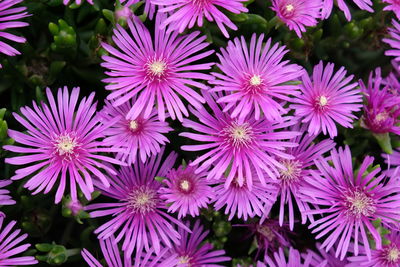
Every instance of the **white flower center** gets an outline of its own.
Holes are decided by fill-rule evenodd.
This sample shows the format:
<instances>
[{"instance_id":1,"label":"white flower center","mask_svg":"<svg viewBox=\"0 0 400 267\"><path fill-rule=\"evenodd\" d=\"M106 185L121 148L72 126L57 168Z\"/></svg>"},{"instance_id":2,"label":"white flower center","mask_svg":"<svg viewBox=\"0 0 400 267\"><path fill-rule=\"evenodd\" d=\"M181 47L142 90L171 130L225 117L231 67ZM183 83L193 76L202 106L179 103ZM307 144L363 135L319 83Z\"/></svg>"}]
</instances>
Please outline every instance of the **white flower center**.
<instances>
[{"instance_id":1,"label":"white flower center","mask_svg":"<svg viewBox=\"0 0 400 267\"><path fill-rule=\"evenodd\" d=\"M294 10L294 6L291 4L289 4L285 6L286 10L286 11L290 12Z\"/></svg>"},{"instance_id":2,"label":"white flower center","mask_svg":"<svg viewBox=\"0 0 400 267\"><path fill-rule=\"evenodd\" d=\"M180 183L180 188L184 191L189 191L191 186L189 181L187 180L182 180Z\"/></svg>"},{"instance_id":3,"label":"white flower center","mask_svg":"<svg viewBox=\"0 0 400 267\"><path fill-rule=\"evenodd\" d=\"M387 256L387 260L391 263L397 263L395 262L399 261L400 257L400 250L396 247L392 247L389 251L388 249Z\"/></svg>"},{"instance_id":4,"label":"white flower center","mask_svg":"<svg viewBox=\"0 0 400 267\"><path fill-rule=\"evenodd\" d=\"M385 111L380 113L379 113L375 116L375 120L378 122L380 122L386 120L389 116L389 114Z\"/></svg>"},{"instance_id":5,"label":"white flower center","mask_svg":"<svg viewBox=\"0 0 400 267\"><path fill-rule=\"evenodd\" d=\"M300 161L294 160L282 160L280 163L286 167L286 169L280 169L280 179L281 179L285 182L290 182L298 179L300 176L302 170Z\"/></svg>"},{"instance_id":6,"label":"white flower center","mask_svg":"<svg viewBox=\"0 0 400 267\"><path fill-rule=\"evenodd\" d=\"M320 96L318 100L320 106L323 107L327 105L328 104L328 100L327 97L323 96Z\"/></svg>"},{"instance_id":7,"label":"white flower center","mask_svg":"<svg viewBox=\"0 0 400 267\"><path fill-rule=\"evenodd\" d=\"M364 192L358 191L354 191L345 195L345 203L348 210L351 214L358 218L362 216L370 216L374 214L376 210L375 204L373 199L365 194Z\"/></svg>"},{"instance_id":8,"label":"white flower center","mask_svg":"<svg viewBox=\"0 0 400 267\"><path fill-rule=\"evenodd\" d=\"M156 192L152 189L145 186L141 186L132 190L132 191L128 196L128 207L132 209L133 212L147 213L152 211L156 209L157 203L157 199Z\"/></svg>"},{"instance_id":9,"label":"white flower center","mask_svg":"<svg viewBox=\"0 0 400 267\"><path fill-rule=\"evenodd\" d=\"M135 120L131 120L129 123L129 127L132 131L136 131L137 130L139 125L138 126L138 122Z\"/></svg>"},{"instance_id":10,"label":"white flower center","mask_svg":"<svg viewBox=\"0 0 400 267\"><path fill-rule=\"evenodd\" d=\"M165 62L161 61L153 61L153 62L149 64L149 71L150 71L152 75L160 77L163 75L166 68L167 67Z\"/></svg>"},{"instance_id":11,"label":"white flower center","mask_svg":"<svg viewBox=\"0 0 400 267\"><path fill-rule=\"evenodd\" d=\"M260 76L259 75L255 75L251 77L249 83L251 84L249 85L255 86L259 86L262 82L262 80Z\"/></svg>"},{"instance_id":12,"label":"white flower center","mask_svg":"<svg viewBox=\"0 0 400 267\"><path fill-rule=\"evenodd\" d=\"M186 255L178 257L179 262L177 263L179 264L189 264L189 263L191 259L192 258ZM187 266L189 265L185 265Z\"/></svg>"},{"instance_id":13,"label":"white flower center","mask_svg":"<svg viewBox=\"0 0 400 267\"><path fill-rule=\"evenodd\" d=\"M75 152L75 148L79 145L78 144L75 137L71 137L71 135L67 134L63 134L65 135L61 135L56 139L55 143L55 147L57 152L60 156L69 157L73 156Z\"/></svg>"}]
</instances>

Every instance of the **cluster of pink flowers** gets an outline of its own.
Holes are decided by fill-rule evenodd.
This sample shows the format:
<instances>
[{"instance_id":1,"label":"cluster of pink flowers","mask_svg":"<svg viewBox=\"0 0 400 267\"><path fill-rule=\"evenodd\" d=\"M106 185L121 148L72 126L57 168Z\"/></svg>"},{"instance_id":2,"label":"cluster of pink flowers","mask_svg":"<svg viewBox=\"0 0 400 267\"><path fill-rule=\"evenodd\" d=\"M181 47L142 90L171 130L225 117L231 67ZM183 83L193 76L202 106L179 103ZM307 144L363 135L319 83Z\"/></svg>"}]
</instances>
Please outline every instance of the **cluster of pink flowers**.
<instances>
[{"instance_id":1,"label":"cluster of pink flowers","mask_svg":"<svg viewBox=\"0 0 400 267\"><path fill-rule=\"evenodd\" d=\"M342 264L376 266L398 266L400 262L400 178L400 151L383 155L390 168L387 172L373 166L374 159L370 156L354 161L349 146L337 147L335 141L339 127L352 128L355 121L360 119L361 125L375 134L400 134L400 86L397 63L389 76L383 78L380 69L373 71L368 82L357 81L342 67L323 61L314 66L311 75L302 67L285 58L289 50L284 46L254 33L249 40L243 36L232 39L216 55L219 62L211 62L210 57L214 52L199 31L180 34L196 25L201 27L205 20L216 23L224 36L229 37L228 29L238 29L225 13L248 12L243 0L146 0L145 10L154 20L154 30L149 30L136 16L128 19L126 28L117 25L112 36L113 44L103 43L103 48L109 53L102 58L107 77L103 81L109 94L102 108L98 111L94 93L81 99L79 88L61 88L54 94L50 88L46 90L47 102L24 107L13 116L27 131L9 130L8 134L17 144L4 146L5 150L16 153L6 159L6 163L19 166L11 180L25 179L24 186L35 194L55 191L55 203L59 203L67 191L76 203L80 191L88 201L95 190L102 192L103 202L90 204L83 208L93 217L104 217L105 222L95 230L108 266L200 266L230 261L223 250L215 250L211 244L203 241L208 234L198 220L192 226L188 217L198 217L204 208L224 211L228 220L258 218L260 223L249 225L266 257L256 266L336 266ZM306 26L314 26L332 12L333 0L272 0L272 8L283 22L300 37ZM15 222L2 228L4 216L0 216L0 265L36 264L34 257L10 257L27 249L29 245L14 247L26 237L17 231L6 238ZM322 242L318 244L318 251L301 252L291 247L289 234L297 222L295 214L300 214L301 220ZM163 156L169 141L167 134L175 130L168 123L174 120L186 129L178 135L188 143L179 149L199 156L176 167L178 154L173 151ZM4 0L0 4L1 29L27 26L22 22L10 22L27 16L24 8L13 8L22 0ZM400 24L394 20L386 42L393 48L385 53L400 60ZM378 220L392 231L387 245L373 224ZM103 266L88 250L82 250L82 256L90 266ZM359 8L372 12L372 2L368 0L353 0ZM0 52L14 56L19 51L0 41ZM15 204L5 189L1 191L1 205ZM24 42L23 38L1 31L1 37L17 42ZM350 13L344 0L337 0L338 6L350 20ZM383 1L389 4L386 9L398 12L397 1ZM270 218L270 211L275 205L278 209L278 219ZM7 186L10 180L3 180L0 185ZM283 247L289 248L289 258L284 252ZM124 1L128 6L138 1Z\"/></svg>"}]
</instances>

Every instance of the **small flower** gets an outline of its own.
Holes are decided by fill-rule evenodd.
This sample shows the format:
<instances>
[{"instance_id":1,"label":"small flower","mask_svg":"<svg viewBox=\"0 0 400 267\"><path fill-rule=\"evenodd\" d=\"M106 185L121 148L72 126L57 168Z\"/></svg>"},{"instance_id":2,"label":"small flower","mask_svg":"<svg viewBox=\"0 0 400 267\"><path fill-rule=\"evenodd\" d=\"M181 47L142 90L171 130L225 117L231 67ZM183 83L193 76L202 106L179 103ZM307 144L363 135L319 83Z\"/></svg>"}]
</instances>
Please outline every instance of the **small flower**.
<instances>
[{"instance_id":1,"label":"small flower","mask_svg":"<svg viewBox=\"0 0 400 267\"><path fill-rule=\"evenodd\" d=\"M20 43L25 43L26 39L4 31L16 28L25 27L29 25L28 23L17 21L21 19L29 16L26 11L26 7L13 7L16 5L24 1L22 0L4 0L0 2L0 34L2 38L15 42ZM0 40L0 53L10 56L20 55L20 52L11 46L4 42Z\"/></svg>"},{"instance_id":2,"label":"small flower","mask_svg":"<svg viewBox=\"0 0 400 267\"><path fill-rule=\"evenodd\" d=\"M206 179L207 172L203 171L197 174L195 172L197 166L188 166L185 168L181 165L177 170L173 169L168 173L165 180L164 179L165 186L161 187L160 191L162 199L165 199L166 203L171 204L168 209L168 212L174 212L178 211L178 217L179 219L189 214L194 217L199 216L200 208L206 208L214 196L214 189L210 186L211 182Z\"/></svg>"},{"instance_id":3,"label":"small flower","mask_svg":"<svg viewBox=\"0 0 400 267\"><path fill-rule=\"evenodd\" d=\"M33 265L39 262L32 256L22 256L12 257L26 251L30 246L30 244L25 244L19 245L22 241L26 239L28 235L24 234L18 236L21 230L19 229L12 231L12 229L15 225L17 221L12 221L8 224L6 226L3 224L4 220L4 216L0 216L0 234L1 238L0 243L0 266L10 266Z\"/></svg>"},{"instance_id":4,"label":"small flower","mask_svg":"<svg viewBox=\"0 0 400 267\"><path fill-rule=\"evenodd\" d=\"M201 226L199 220L196 220L190 234L185 230L180 228L179 232L182 237L181 241L179 245L175 245L170 251L171 254L165 254L170 257L173 256L179 260L178 264L172 266L180 266L184 267L197 266L216 266L214 267L223 266L221 265L215 264L223 262L228 261L232 258L225 256L225 250L213 250L213 245L204 241L205 237L208 235L209 231L203 231L203 226ZM190 227L190 223L186 221L186 227L189 228Z\"/></svg>"},{"instance_id":5,"label":"small flower","mask_svg":"<svg viewBox=\"0 0 400 267\"><path fill-rule=\"evenodd\" d=\"M129 101L115 108L110 102L106 101L103 109L100 114L105 122L112 120L118 117L119 121L104 131L105 139L103 140L103 144L119 151L116 156L117 159L132 165L136 160L138 154L140 159L143 163L147 158L160 152L162 146L170 141L163 135L173 130L171 127L169 127L167 122L159 121L156 109L154 108L147 119L140 113L136 119L126 119L126 116L133 105L133 101Z\"/></svg>"},{"instance_id":6,"label":"small flower","mask_svg":"<svg viewBox=\"0 0 400 267\"><path fill-rule=\"evenodd\" d=\"M279 176L278 168L285 168L274 158L277 156L288 159L293 158L284 152L285 148L298 145L290 140L300 133L289 131L277 131L280 129L297 123L292 117L285 117L282 122L277 123L269 122L264 119L256 121L251 113L242 120L232 119L229 112L223 112L224 105L219 106L215 103L216 95L212 95L204 91L203 94L212 113L210 114L208 110L204 107L191 109L191 113L198 118L201 123L199 123L186 119L182 122L184 127L191 128L200 133L194 133L184 132L179 135L205 143L198 145L185 145L181 148L186 151L195 151L210 150L191 163L192 166L202 163L196 171L198 173L211 167L206 179L219 179L229 169L224 188L228 188L234 179L239 186L243 186L245 180L250 191L253 184L253 176L257 177L262 185L266 185L266 175L274 179ZM251 174L253 167L256 175Z\"/></svg>"},{"instance_id":7,"label":"small flower","mask_svg":"<svg viewBox=\"0 0 400 267\"><path fill-rule=\"evenodd\" d=\"M331 160L334 166L330 166L326 159L315 161L319 171L312 172L313 178L306 179L307 184L299 190L304 196L304 200L315 206L314 210L308 212L308 214L318 214L323 217L316 220L309 225L313 233L319 232L315 239L327 236L321 247L328 251L332 246L337 245L335 257L344 258L350 247L350 242L354 242L354 256L359 254L359 241L364 247L369 260L371 257L371 251L367 234L371 235L376 244L377 249L381 249L381 237L377 230L373 227L372 222L379 218L384 223L392 223L400 220L400 212L397 208L400 204L399 192L400 186L399 180L387 177L383 174L379 174L381 168L373 168L370 172L366 171L373 163L373 158L368 156L363 161L357 173L353 174L351 151L347 145L345 149L341 148L337 151L333 149L331 153Z\"/></svg>"},{"instance_id":8,"label":"small flower","mask_svg":"<svg viewBox=\"0 0 400 267\"><path fill-rule=\"evenodd\" d=\"M301 38L301 33L306 31L306 26L311 27L316 26L318 22L317 21L321 16L321 11L323 7L323 0L272 0L272 10L274 10L279 18L281 20L287 25L290 30L294 30L299 38Z\"/></svg>"},{"instance_id":9,"label":"small flower","mask_svg":"<svg viewBox=\"0 0 400 267\"><path fill-rule=\"evenodd\" d=\"M392 27L389 27L388 29L390 37L391 38L385 38L384 37L383 42L387 43L392 49L385 51L385 55L387 56L391 56L395 57L394 61L400 61L400 26L399 22L394 19L392 19Z\"/></svg>"},{"instance_id":10,"label":"small flower","mask_svg":"<svg viewBox=\"0 0 400 267\"><path fill-rule=\"evenodd\" d=\"M310 221L314 221L311 215L306 216L304 212L310 209L309 205L301 199L301 196L299 192L300 187L305 183L305 177L312 177L311 172L314 165L314 161L320 158L325 153L335 147L335 143L331 140L324 140L315 144L314 141L315 137L311 136L305 133L302 136L296 137L295 142L299 143L299 146L287 149L286 153L292 155L294 159L283 159L279 162L286 168L280 170L280 175L278 179L278 196L280 196L279 221L280 225L283 226L285 211L285 206L288 206L289 224L290 230L293 231L295 218L294 217L293 198L297 205L301 215L303 225L307 220L308 217ZM294 128L294 130L299 130L302 132L303 129Z\"/></svg>"},{"instance_id":11,"label":"small flower","mask_svg":"<svg viewBox=\"0 0 400 267\"><path fill-rule=\"evenodd\" d=\"M373 4L371 0L352 0L361 10L365 10L372 13L375 11L371 8ZM326 19L327 18L329 17L332 11L334 0L324 0L324 4L322 12L322 18ZM343 11L347 20L350 21L351 19L351 14L349 9L347 5L344 0L337 0L337 4L339 8L339 9Z\"/></svg>"},{"instance_id":12,"label":"small flower","mask_svg":"<svg viewBox=\"0 0 400 267\"><path fill-rule=\"evenodd\" d=\"M352 121L357 117L351 113L359 111L361 107L362 96L359 89L355 89L357 83L350 83L353 78L353 75L346 77L346 71L342 66L334 75L334 64L328 63L325 68L322 61L314 67L312 78L306 74L302 76L303 83L301 87L302 94L293 100L294 104L290 107L295 110L297 116L303 118L302 122L308 124L308 132L313 135L318 135L322 129L324 135L329 134L331 138L337 136L337 130L335 122L347 128L352 128Z\"/></svg>"},{"instance_id":13,"label":"small flower","mask_svg":"<svg viewBox=\"0 0 400 267\"><path fill-rule=\"evenodd\" d=\"M276 200L276 194L277 188L274 182L267 181L266 184L262 184L257 178L253 180L252 188L250 189L246 181L241 186L239 183L237 177L229 184L228 188L225 187L223 182L215 187L216 196L214 206L215 210L219 210L226 205L225 214L229 214L228 220L232 220L235 215L239 218L243 218L245 220L258 216L260 217L264 215L267 216L272 206ZM256 176L253 170L253 176Z\"/></svg>"},{"instance_id":14,"label":"small flower","mask_svg":"<svg viewBox=\"0 0 400 267\"><path fill-rule=\"evenodd\" d=\"M165 257L165 254L169 253L169 249L167 248L162 249L159 255L154 255L154 249L150 249L149 252L145 253L132 265L132 259L126 255L121 258L121 253L115 241L114 235L104 240L99 240L102 253L107 264L105 267L131 267L135 266L152 267L166 267L173 266L177 264L178 260L174 254L168 257ZM90 267L103 267L103 266L90 252L85 249L84 248L81 252L82 257Z\"/></svg>"},{"instance_id":15,"label":"small flower","mask_svg":"<svg viewBox=\"0 0 400 267\"><path fill-rule=\"evenodd\" d=\"M144 1L145 6L144 7L144 12L148 15L150 19L153 19L156 10L156 6L151 2L152 0L142 0L142 2ZM128 7L141 1L139 0L121 0L120 2L126 6L124 7Z\"/></svg>"},{"instance_id":16,"label":"small flower","mask_svg":"<svg viewBox=\"0 0 400 267\"><path fill-rule=\"evenodd\" d=\"M382 0L382 2L389 4L383 8L385 9L382 10L389 11L393 11L394 13L397 17L397 19L400 19L400 2L397 0Z\"/></svg>"},{"instance_id":17,"label":"small flower","mask_svg":"<svg viewBox=\"0 0 400 267\"><path fill-rule=\"evenodd\" d=\"M55 183L59 181L58 187L55 198L55 203L59 203L63 196L67 182L69 182L72 199L77 200L77 185L87 199L91 199L91 194L94 190L93 181L98 180L107 187L110 185L108 179L99 169L104 169L112 172L105 162L119 164L123 163L110 157L98 154L104 152L116 152L109 148L104 148L99 140L104 137L102 132L117 121L112 120L102 125L96 113L96 103L93 104L94 92L87 98L83 98L76 110L79 94L79 88L74 88L70 95L67 87L58 89L57 102L48 87L46 92L49 105L43 103L39 106L33 102L33 109L24 106L20 110L23 116L13 113L15 119L25 127L28 131L24 133L12 130L8 131L9 136L22 146L6 145L4 149L25 155L5 159L5 163L16 165L29 165L29 166L16 170L16 174L10 179L17 180L32 175L24 186L30 190L34 190L33 195L42 191L46 194L52 189Z\"/></svg>"},{"instance_id":18,"label":"small flower","mask_svg":"<svg viewBox=\"0 0 400 267\"><path fill-rule=\"evenodd\" d=\"M400 123L400 95L398 95L398 88L394 86L398 85L393 83L394 76L385 82L381 76L381 72L380 68L376 68L375 73L371 72L367 86L360 80L360 85L365 95L366 103L364 106L364 113L362 117L362 125L371 131L376 134L382 134L391 132L396 134L400 134L400 128L397 123Z\"/></svg>"},{"instance_id":19,"label":"small flower","mask_svg":"<svg viewBox=\"0 0 400 267\"><path fill-rule=\"evenodd\" d=\"M145 163L138 161L134 166L123 167L115 174L110 174L110 188L106 188L102 184L98 184L98 188L102 194L113 199L113 201L88 205L85 209L91 211L90 216L94 218L98 217L111 216L110 220L95 230L99 239L105 239L117 233L115 243L123 239L122 249L127 255L131 255L136 248L136 261L144 249L148 252L151 246L157 255L161 252L161 244L171 248L173 243L178 243L181 237L179 233L174 229L173 223L188 230L181 222L166 213L166 206L158 191L161 185L155 178L157 176L164 177L170 171L176 160L176 154L172 153L164 160L162 165L160 165L164 150L163 148L157 156L151 156Z\"/></svg>"},{"instance_id":20,"label":"small flower","mask_svg":"<svg viewBox=\"0 0 400 267\"><path fill-rule=\"evenodd\" d=\"M109 83L105 88L112 91L107 100L114 100L113 104L116 108L132 99L136 100L125 117L130 120L135 120L141 113L144 119L149 118L153 111L154 104L156 104L158 116L161 121L165 121L167 111L174 121L177 117L180 121L189 114L179 95L195 106L200 107L204 100L196 91L188 86L206 89L206 85L194 80L210 80L213 76L198 71L210 69L213 63L189 64L205 58L214 51L201 51L209 45L205 42L206 36L197 37L201 33L197 31L188 35L180 36L175 32L170 32L165 29L161 29L161 24L164 20L164 16L156 15L154 39L141 21L137 17L127 21L130 33L120 26L115 29L113 39L117 47L115 48L103 42L103 48L109 52L111 56L103 56L104 61L101 65L109 70L105 73L110 77L102 81Z\"/></svg>"},{"instance_id":21,"label":"small flower","mask_svg":"<svg viewBox=\"0 0 400 267\"><path fill-rule=\"evenodd\" d=\"M226 38L230 38L225 26L233 30L237 30L237 27L232 22L220 9L226 10L232 13L238 14L242 12L248 12L248 9L242 4L247 0L151 0L152 3L160 6L159 12L168 13L172 13L168 18L168 19L163 22L162 27L169 25L169 31L177 30L180 34L186 29L192 28L197 21L197 26L202 27L204 18L211 22L215 21L221 31Z\"/></svg>"},{"instance_id":22,"label":"small flower","mask_svg":"<svg viewBox=\"0 0 400 267\"><path fill-rule=\"evenodd\" d=\"M387 245L385 245L380 249L372 250L371 257L371 261L367 256L363 255L351 257L347 258L351 263L345 266L354 267L360 266L373 267L377 266L392 267L396 267L400 266L400 232L394 231L386 237L391 242Z\"/></svg>"},{"instance_id":23,"label":"small flower","mask_svg":"<svg viewBox=\"0 0 400 267\"><path fill-rule=\"evenodd\" d=\"M265 262L268 265L262 264L256 266L259 267L267 267L265 266L272 267L309 267L313 266L318 267L322 267L326 266L326 261L319 262L317 265L310 265L310 263L313 259L313 254L309 253L307 253L303 260L302 257L299 252L298 250L294 249L291 247L289 249L288 255L286 258L283 248L281 247L278 252L273 253L273 257L267 256Z\"/></svg>"},{"instance_id":24,"label":"small flower","mask_svg":"<svg viewBox=\"0 0 400 267\"><path fill-rule=\"evenodd\" d=\"M216 86L210 90L216 92L225 92L225 95L216 100L219 103L225 103L224 112L232 108L231 117L242 119L254 110L255 119L258 120L263 117L270 121L277 120L282 120L282 115L288 111L283 106L282 101L291 101L289 95L294 95L298 94L299 86L286 84L284 83L297 79L302 75L303 71L302 67L282 60L287 51L284 46L279 46L277 43L272 46L270 38L263 47L264 34L257 37L254 33L251 39L249 49L243 36L240 38L235 38L233 42L229 41L226 50L221 48L221 54L217 54L221 63L217 65L223 73L212 73L217 79L209 82Z\"/></svg>"}]
</instances>

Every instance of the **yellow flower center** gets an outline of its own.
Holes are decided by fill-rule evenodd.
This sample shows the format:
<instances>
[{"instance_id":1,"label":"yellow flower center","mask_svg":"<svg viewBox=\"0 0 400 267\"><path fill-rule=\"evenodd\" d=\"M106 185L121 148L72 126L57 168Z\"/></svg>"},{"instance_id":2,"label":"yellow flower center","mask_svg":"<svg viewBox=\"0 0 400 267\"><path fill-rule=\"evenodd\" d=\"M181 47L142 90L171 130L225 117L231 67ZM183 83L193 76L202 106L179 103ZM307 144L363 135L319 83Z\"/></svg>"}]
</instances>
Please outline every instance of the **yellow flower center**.
<instances>
[{"instance_id":1,"label":"yellow flower center","mask_svg":"<svg viewBox=\"0 0 400 267\"><path fill-rule=\"evenodd\" d=\"M77 145L75 138L73 138L68 134L64 135L59 136L56 142L55 147L56 145L56 150L60 156L66 155L67 156L72 156L70 155L74 154L74 150Z\"/></svg>"},{"instance_id":2,"label":"yellow flower center","mask_svg":"<svg viewBox=\"0 0 400 267\"><path fill-rule=\"evenodd\" d=\"M259 75L255 75L251 77L249 83L251 84L249 85L255 86L259 86L262 82L262 80L260 76Z\"/></svg>"},{"instance_id":3,"label":"yellow flower center","mask_svg":"<svg viewBox=\"0 0 400 267\"><path fill-rule=\"evenodd\" d=\"M389 116L389 114L385 111L380 113L379 113L375 116L375 120L378 122L380 122L386 120Z\"/></svg>"},{"instance_id":4,"label":"yellow flower center","mask_svg":"<svg viewBox=\"0 0 400 267\"><path fill-rule=\"evenodd\" d=\"M280 178L286 182L288 182L292 181L300 177L301 171L302 171L300 162L296 160L282 160L280 163L286 167L286 169L280 169Z\"/></svg>"},{"instance_id":5,"label":"yellow flower center","mask_svg":"<svg viewBox=\"0 0 400 267\"><path fill-rule=\"evenodd\" d=\"M182 180L180 183L180 188L185 191L189 191L190 189L190 182L187 180Z\"/></svg>"},{"instance_id":6,"label":"yellow flower center","mask_svg":"<svg viewBox=\"0 0 400 267\"><path fill-rule=\"evenodd\" d=\"M286 10L286 11L290 12L294 10L294 6L291 4L289 4L285 6Z\"/></svg>"},{"instance_id":7,"label":"yellow flower center","mask_svg":"<svg viewBox=\"0 0 400 267\"><path fill-rule=\"evenodd\" d=\"M129 123L129 127L132 131L136 131L137 130L139 125L138 126L138 122L135 120L131 120Z\"/></svg>"},{"instance_id":8,"label":"yellow flower center","mask_svg":"<svg viewBox=\"0 0 400 267\"><path fill-rule=\"evenodd\" d=\"M328 103L328 99L324 96L320 96L318 102L319 100L319 105L322 107L326 106Z\"/></svg>"},{"instance_id":9,"label":"yellow flower center","mask_svg":"<svg viewBox=\"0 0 400 267\"><path fill-rule=\"evenodd\" d=\"M131 193L128 196L128 207L130 207L131 208L133 212L137 212L144 213L152 211L155 209L157 204L156 193L155 191L145 186L144 186L137 188L133 189Z\"/></svg>"},{"instance_id":10,"label":"yellow flower center","mask_svg":"<svg viewBox=\"0 0 400 267\"><path fill-rule=\"evenodd\" d=\"M149 64L149 69L151 73L152 74L159 77L163 75L166 68L166 63L162 61L155 61Z\"/></svg>"},{"instance_id":11,"label":"yellow flower center","mask_svg":"<svg viewBox=\"0 0 400 267\"><path fill-rule=\"evenodd\" d=\"M363 192L359 191L349 192L345 197L345 201L350 213L358 218L362 216L370 216L374 214L376 210L375 206L374 205L374 200Z\"/></svg>"},{"instance_id":12,"label":"yellow flower center","mask_svg":"<svg viewBox=\"0 0 400 267\"><path fill-rule=\"evenodd\" d=\"M178 257L179 262L177 263L180 264L189 264L191 257L190 257L186 255L184 256L182 256ZM185 266L189 266L191 265L187 265Z\"/></svg>"},{"instance_id":13,"label":"yellow flower center","mask_svg":"<svg viewBox=\"0 0 400 267\"><path fill-rule=\"evenodd\" d=\"M387 260L392 263L393 263L397 262L400 258L400 250L396 247L394 247L390 249L387 254Z\"/></svg>"}]
</instances>

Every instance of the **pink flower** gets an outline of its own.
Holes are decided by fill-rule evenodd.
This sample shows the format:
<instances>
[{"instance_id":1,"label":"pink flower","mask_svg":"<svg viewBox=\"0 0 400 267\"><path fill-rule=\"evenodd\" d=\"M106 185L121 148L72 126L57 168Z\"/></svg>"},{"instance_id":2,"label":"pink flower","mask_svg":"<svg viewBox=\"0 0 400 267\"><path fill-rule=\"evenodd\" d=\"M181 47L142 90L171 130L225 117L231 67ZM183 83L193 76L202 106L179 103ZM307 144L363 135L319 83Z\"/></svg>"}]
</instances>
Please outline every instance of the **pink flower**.
<instances>
[{"instance_id":1,"label":"pink flower","mask_svg":"<svg viewBox=\"0 0 400 267\"><path fill-rule=\"evenodd\" d=\"M99 169L103 169L114 173L106 163L123 164L123 163L110 157L98 154L105 152L117 152L112 149L103 147L100 139L104 137L102 132L117 121L114 119L102 124L96 113L96 103L93 103L94 92L87 98L83 98L77 107L79 95L79 88L74 88L70 94L67 88L59 89L56 100L48 87L46 92L49 105L43 103L39 106L33 102L33 109L24 106L20 110L23 116L14 113L14 118L27 129L26 133L9 130L8 135L21 145L5 145L4 149L24 155L5 159L5 163L16 165L29 165L17 170L15 174L11 179L16 180L32 175L24 186L30 190L34 190L33 195L43 191L48 194L57 182L59 182L55 198L56 204L62 199L67 183L69 183L72 200L77 200L77 185L87 199L91 199L91 194L94 190L93 181L98 180L107 188L110 184L108 179Z\"/></svg>"},{"instance_id":2,"label":"pink flower","mask_svg":"<svg viewBox=\"0 0 400 267\"><path fill-rule=\"evenodd\" d=\"M318 22L317 19L321 18L321 11L323 7L323 0L272 0L272 8L277 14L278 18L284 22L290 30L294 30L299 38L301 38L301 33L306 31L306 26L311 27L316 26Z\"/></svg>"},{"instance_id":3,"label":"pink flower","mask_svg":"<svg viewBox=\"0 0 400 267\"><path fill-rule=\"evenodd\" d=\"M247 46L245 38L235 38L233 42L230 40L226 49L221 49L221 54L217 54L221 63L217 65L223 73L212 73L217 79L209 82L216 86L210 90L216 92L223 92L226 94L218 99L216 103L224 103L224 112L231 110L231 117L241 119L253 112L256 121L263 117L270 121L277 120L282 120L282 114L289 112L283 106L283 101L291 101L290 95L294 95L298 94L299 86L286 84L285 83L299 78L303 72L303 68L294 64L289 64L289 61L283 59L284 55L289 51L285 47L277 44L271 45L271 39L263 46L264 35L261 35L257 38L253 33L250 43L250 47Z\"/></svg>"},{"instance_id":4,"label":"pink flower","mask_svg":"<svg viewBox=\"0 0 400 267\"><path fill-rule=\"evenodd\" d=\"M226 10L232 13L238 14L241 12L246 12L249 10L242 4L247 0L151 0L152 3L160 6L159 12L168 13L172 14L163 22L162 27L169 25L169 30L176 30L182 33L185 29L193 27L197 21L197 26L202 27L204 18L211 22L215 21L219 28L227 39L229 36L225 26L233 30L237 30L237 28L232 22L220 9Z\"/></svg>"},{"instance_id":5,"label":"pink flower","mask_svg":"<svg viewBox=\"0 0 400 267\"><path fill-rule=\"evenodd\" d=\"M301 87L302 94L293 100L294 104L291 105L298 117L302 118L302 122L308 124L308 132L313 135L317 135L322 131L324 135L329 134L331 138L337 136L337 128L335 122L347 128L352 128L353 119L358 118L352 113L359 111L361 107L362 97L359 89L356 89L357 83L349 83L353 80L353 75L346 77L346 71L342 66L338 71L334 72L334 64L328 63L325 68L322 61L315 66L311 78L306 74L302 76L303 83Z\"/></svg>"},{"instance_id":6,"label":"pink flower","mask_svg":"<svg viewBox=\"0 0 400 267\"><path fill-rule=\"evenodd\" d=\"M127 21L130 33L120 26L115 29L113 39L117 47L115 48L103 42L103 46L111 55L102 57L104 61L101 65L109 70L105 73L110 77L103 81L109 83L105 88L112 91L107 99L114 100L113 104L116 108L132 99L136 100L126 115L126 119L135 120L141 113L144 119L149 118L153 111L154 104L156 104L158 116L161 121L165 120L167 111L174 121L177 117L180 121L189 114L180 96L196 107L200 107L204 100L191 86L203 89L207 88L203 83L194 80L207 80L212 79L211 75L201 73L200 70L209 70L214 63L190 64L205 58L214 51L201 51L209 45L205 42L206 36L199 37L199 31L180 37L177 32L170 32L160 27L164 19L162 15L156 16L154 39L138 17Z\"/></svg>"}]
</instances>

